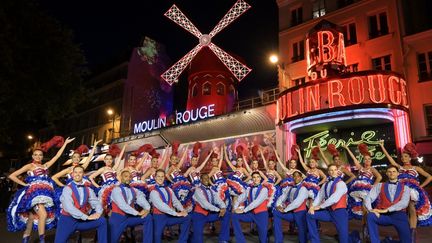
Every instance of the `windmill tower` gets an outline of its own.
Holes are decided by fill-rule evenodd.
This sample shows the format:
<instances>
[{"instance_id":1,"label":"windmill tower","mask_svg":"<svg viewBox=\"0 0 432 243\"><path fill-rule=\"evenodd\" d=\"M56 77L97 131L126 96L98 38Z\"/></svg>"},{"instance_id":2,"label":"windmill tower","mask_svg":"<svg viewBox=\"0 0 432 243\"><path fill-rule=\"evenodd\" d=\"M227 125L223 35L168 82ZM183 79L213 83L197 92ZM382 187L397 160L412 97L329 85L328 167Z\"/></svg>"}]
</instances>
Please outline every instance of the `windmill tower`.
<instances>
[{"instance_id":1,"label":"windmill tower","mask_svg":"<svg viewBox=\"0 0 432 243\"><path fill-rule=\"evenodd\" d=\"M209 34L202 34L184 14L174 4L164 15L198 38L199 42L194 48L160 76L171 85L177 82L180 75L189 64L192 64L189 70L188 83L189 83L187 108L192 109L211 104L215 104L215 114L217 115L225 113L231 110L235 101L237 92L235 87L236 81L240 82L251 70L251 69L223 50L210 41L213 37L250 8L250 5L243 0L238 0L214 28Z\"/></svg>"}]
</instances>

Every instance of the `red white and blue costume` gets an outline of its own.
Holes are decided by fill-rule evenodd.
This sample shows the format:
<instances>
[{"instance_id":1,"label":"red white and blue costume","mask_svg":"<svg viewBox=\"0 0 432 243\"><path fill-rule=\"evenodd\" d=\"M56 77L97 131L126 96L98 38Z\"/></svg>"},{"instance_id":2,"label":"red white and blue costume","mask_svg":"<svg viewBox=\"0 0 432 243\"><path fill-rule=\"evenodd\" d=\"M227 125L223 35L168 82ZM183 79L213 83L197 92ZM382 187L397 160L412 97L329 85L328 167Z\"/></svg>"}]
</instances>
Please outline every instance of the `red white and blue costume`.
<instances>
[{"instance_id":1,"label":"red white and blue costume","mask_svg":"<svg viewBox=\"0 0 432 243\"><path fill-rule=\"evenodd\" d=\"M269 172L266 172L266 176L268 179L268 181L263 183L263 186L267 187L268 191L268 207L272 207L275 201L276 192L276 188L275 183L277 178L276 177L273 173Z\"/></svg>"},{"instance_id":2,"label":"red white and blue costume","mask_svg":"<svg viewBox=\"0 0 432 243\"><path fill-rule=\"evenodd\" d=\"M386 226L393 225L396 229L399 235L399 237L402 243L411 243L411 233L406 210L409 204L410 194L410 189L401 182L394 183L389 182L385 183L380 183L373 187L368 195L365 199L365 206L369 212L367 215L367 225L370 239L372 243L380 243L378 225L382 225ZM372 211L372 202L376 202L376 209L388 209L388 213L382 214L378 217Z\"/></svg>"},{"instance_id":3,"label":"red white and blue costume","mask_svg":"<svg viewBox=\"0 0 432 243\"><path fill-rule=\"evenodd\" d=\"M62 243L67 242L70 236L76 231L86 231L92 229L97 229L99 242L108 242L107 233L107 225L106 220L103 216L98 218L97 220L88 220L88 215L90 215L93 209L97 213L102 214L103 210L102 205L91 188L82 182L78 183L72 182L64 187L62 195L60 199L62 206L61 216L60 216L55 237L55 243Z\"/></svg>"},{"instance_id":4,"label":"red white and blue costume","mask_svg":"<svg viewBox=\"0 0 432 243\"><path fill-rule=\"evenodd\" d=\"M200 186L201 184L201 178L200 180L201 173L195 170L189 174L190 179L193 186Z\"/></svg>"},{"instance_id":5,"label":"red white and blue costume","mask_svg":"<svg viewBox=\"0 0 432 243\"><path fill-rule=\"evenodd\" d=\"M230 192L235 195L241 195L245 190L248 186L247 183L246 183L242 180L245 175L239 170L235 170L231 175L229 175L226 181L230 189Z\"/></svg>"},{"instance_id":6,"label":"red white and blue costume","mask_svg":"<svg viewBox=\"0 0 432 243\"><path fill-rule=\"evenodd\" d=\"M432 225L432 216L431 203L429 199L429 195L427 193L420 185L419 180L419 175L415 168L416 167L412 167L407 169L400 167L399 172L400 172L399 177L399 181L410 188L410 199L415 202L415 207L417 215L418 220L417 225L420 226L428 226Z\"/></svg>"},{"instance_id":7,"label":"red white and blue costume","mask_svg":"<svg viewBox=\"0 0 432 243\"><path fill-rule=\"evenodd\" d=\"M333 178L329 177L328 181L322 186L313 203L313 206L320 206L322 210L315 211L313 214L308 213L306 217L310 238L311 243L319 243L320 241L319 233L317 227L317 221L332 222L336 227L338 234L340 243L348 243L348 223L347 202L347 187L340 177Z\"/></svg>"},{"instance_id":8,"label":"red white and blue costume","mask_svg":"<svg viewBox=\"0 0 432 243\"><path fill-rule=\"evenodd\" d=\"M112 213L109 219L110 235L111 242L119 242L121 235L126 228L127 227L132 227L138 225L143 225L142 234L143 232L143 243L153 243L153 223L152 216L150 213L143 217L139 216L139 212L136 210L136 206L138 206L145 210L150 211L150 205L145 198L144 193L137 189L124 184L120 184L114 188L111 194L112 208Z\"/></svg>"},{"instance_id":9,"label":"red white and blue costume","mask_svg":"<svg viewBox=\"0 0 432 243\"><path fill-rule=\"evenodd\" d=\"M129 185L134 188L140 191L145 194L147 194L147 189L148 191L147 184L141 180L142 175L143 174L136 170L130 170L131 176L131 181Z\"/></svg>"},{"instance_id":10,"label":"red white and blue costume","mask_svg":"<svg viewBox=\"0 0 432 243\"><path fill-rule=\"evenodd\" d=\"M246 189L244 193L239 196L237 201L234 205L234 209L237 209L242 203L246 202L247 205L244 209L244 213L240 214L234 213L232 215L232 224L234 231L236 242L241 243L245 243L246 241L242 229L240 222L254 222L257 226L259 238L259 242L263 243L267 243L268 219L269 215L268 214L267 203L268 205L268 189L261 185L257 186L254 186Z\"/></svg>"},{"instance_id":11,"label":"red white and blue costume","mask_svg":"<svg viewBox=\"0 0 432 243\"><path fill-rule=\"evenodd\" d=\"M308 190L309 194L309 198L314 199L315 199L320 189L319 185L318 184L320 181L320 177L319 175L314 173L310 170L306 172L306 177L304 180L304 184L303 184Z\"/></svg>"},{"instance_id":12,"label":"red white and blue costume","mask_svg":"<svg viewBox=\"0 0 432 243\"><path fill-rule=\"evenodd\" d=\"M275 209L273 212L273 219L274 229L275 243L283 243L282 219L291 222L295 222L298 227L298 239L300 243L307 243L307 232L306 217L307 209L306 204L308 197L308 190L303 186L303 182L301 182L296 185L288 187L284 189L281 196L277 199L276 206L277 207L281 206L284 207L284 212L279 212L281 211Z\"/></svg>"},{"instance_id":13,"label":"red white and blue costume","mask_svg":"<svg viewBox=\"0 0 432 243\"><path fill-rule=\"evenodd\" d=\"M179 211L185 211L182 205L175 195L173 191L168 187L156 185L150 193L150 201L153 205L153 209L154 243L160 243L162 238L163 231L165 227L173 225L180 224L180 233L178 241L180 243L187 243L190 226L191 217L189 215L185 217L178 217L175 208Z\"/></svg>"},{"instance_id":14,"label":"red white and blue costume","mask_svg":"<svg viewBox=\"0 0 432 243\"><path fill-rule=\"evenodd\" d=\"M192 209L192 197L193 193L192 190L193 188L191 184L184 176L179 170L176 170L171 173L171 177L173 182L171 186L175 194L175 195L186 209L189 213Z\"/></svg>"},{"instance_id":15,"label":"red white and blue costume","mask_svg":"<svg viewBox=\"0 0 432 243\"><path fill-rule=\"evenodd\" d=\"M349 205L349 214L350 218L353 218L361 220L363 216L363 209L362 205L364 200L369 193L372 188L374 181L374 175L372 172L371 168L367 169L366 170L363 166L359 171L358 177L354 180L350 186L349 191L349 200L348 198Z\"/></svg>"},{"instance_id":16,"label":"red white and blue costume","mask_svg":"<svg viewBox=\"0 0 432 243\"><path fill-rule=\"evenodd\" d=\"M7 216L8 230L12 232L21 231L26 229L26 225L30 212L38 210L37 205L39 204L43 204L47 213L46 225L45 228L50 229L56 227L56 208L59 205L55 205L55 196L54 183L48 175L48 169L44 166L37 164L35 170L29 171L25 181L28 185L22 188L16 192L7 211ZM34 221L33 228L37 230L38 221L37 214L34 212Z\"/></svg>"},{"instance_id":17,"label":"red white and blue costume","mask_svg":"<svg viewBox=\"0 0 432 243\"><path fill-rule=\"evenodd\" d=\"M209 187L202 185L196 187L193 197L195 204L194 212L192 214L192 223L193 229L192 242L203 243L203 231L205 224L210 222L221 221L221 225L219 235L219 242L224 241L229 241L230 239L229 231L230 225L230 217L231 213L228 211L226 211L223 217L219 217L220 209L226 209L225 203L219 198L218 193Z\"/></svg>"},{"instance_id":18,"label":"red white and blue costume","mask_svg":"<svg viewBox=\"0 0 432 243\"><path fill-rule=\"evenodd\" d=\"M111 208L111 202L110 197L111 199L111 193L115 186L119 183L117 179L117 175L116 171L112 170L113 171L106 171L103 173L101 175L103 182L102 186L98 192L98 196L99 200L101 200L104 210L107 211Z\"/></svg>"},{"instance_id":19,"label":"red white and blue costume","mask_svg":"<svg viewBox=\"0 0 432 243\"><path fill-rule=\"evenodd\" d=\"M229 189L226 178L223 176L223 172L220 170L215 173L214 174L211 179L213 180L213 190L215 190L219 196L219 198L226 203L229 203L230 200Z\"/></svg>"}]
</instances>

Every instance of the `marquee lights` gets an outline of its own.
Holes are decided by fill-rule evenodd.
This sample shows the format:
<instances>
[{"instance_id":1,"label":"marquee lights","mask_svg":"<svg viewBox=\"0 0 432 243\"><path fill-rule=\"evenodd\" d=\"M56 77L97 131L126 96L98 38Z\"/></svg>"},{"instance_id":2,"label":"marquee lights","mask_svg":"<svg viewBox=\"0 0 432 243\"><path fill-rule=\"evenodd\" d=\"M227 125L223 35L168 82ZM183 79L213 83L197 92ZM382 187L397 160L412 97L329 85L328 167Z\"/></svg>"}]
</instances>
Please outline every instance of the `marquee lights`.
<instances>
[{"instance_id":1,"label":"marquee lights","mask_svg":"<svg viewBox=\"0 0 432 243\"><path fill-rule=\"evenodd\" d=\"M309 83L305 86L297 87L284 91L280 96L278 100L278 107L279 121L289 121L312 112L317 113L328 111L330 109L360 105L366 107L389 106L398 106L407 109L409 108L407 97L406 85L406 81L396 74L383 71L370 71L357 73L359 75L344 78L325 80L318 83Z\"/></svg>"}]
</instances>

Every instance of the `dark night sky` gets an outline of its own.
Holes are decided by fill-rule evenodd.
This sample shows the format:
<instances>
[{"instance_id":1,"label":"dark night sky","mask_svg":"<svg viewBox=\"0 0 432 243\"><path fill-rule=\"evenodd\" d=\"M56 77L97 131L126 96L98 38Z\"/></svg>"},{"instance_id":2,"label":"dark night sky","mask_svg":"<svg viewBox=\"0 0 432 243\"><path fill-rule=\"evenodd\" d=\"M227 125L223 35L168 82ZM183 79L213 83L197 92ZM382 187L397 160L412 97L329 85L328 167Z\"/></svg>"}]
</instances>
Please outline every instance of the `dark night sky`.
<instances>
[{"instance_id":1,"label":"dark night sky","mask_svg":"<svg viewBox=\"0 0 432 243\"><path fill-rule=\"evenodd\" d=\"M129 59L132 48L138 46L145 35L165 45L169 57L175 62L193 48L198 42L197 38L183 29L163 15L174 2L203 34L210 32L219 21L237 0L150 0L116 1L116 4L106 1L85 1L81 0L69 1L38 0L43 10L60 21L65 26L73 30L75 36L75 40L83 49L90 68L94 73L103 66L108 68ZM242 98L257 95L257 90L277 86L276 68L267 62L270 53L278 51L278 23L277 6L275 0L246 0L253 7L219 33L211 40L224 50L242 57L253 70L241 83L239 87L239 93ZM185 80L184 72L179 81Z\"/></svg>"}]
</instances>

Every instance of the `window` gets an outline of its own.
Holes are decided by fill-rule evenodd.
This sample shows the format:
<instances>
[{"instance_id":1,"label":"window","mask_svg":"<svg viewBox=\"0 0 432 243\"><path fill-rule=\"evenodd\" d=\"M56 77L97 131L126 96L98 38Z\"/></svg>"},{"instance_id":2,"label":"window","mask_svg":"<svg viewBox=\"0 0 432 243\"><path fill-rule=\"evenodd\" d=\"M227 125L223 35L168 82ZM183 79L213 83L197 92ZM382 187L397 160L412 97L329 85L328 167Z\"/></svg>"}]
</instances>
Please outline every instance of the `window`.
<instances>
[{"instance_id":1,"label":"window","mask_svg":"<svg viewBox=\"0 0 432 243\"><path fill-rule=\"evenodd\" d=\"M346 72L358 72L358 63L354 64L348 65L346 70L348 71Z\"/></svg>"},{"instance_id":2,"label":"window","mask_svg":"<svg viewBox=\"0 0 432 243\"><path fill-rule=\"evenodd\" d=\"M432 80L431 70L432 66L432 51L430 52L417 54L418 67L419 77L419 82L423 82L425 81Z\"/></svg>"},{"instance_id":3,"label":"window","mask_svg":"<svg viewBox=\"0 0 432 243\"><path fill-rule=\"evenodd\" d=\"M303 78L298 78L293 80L295 86L296 86L300 85L305 84L305 77L301 77Z\"/></svg>"},{"instance_id":4,"label":"window","mask_svg":"<svg viewBox=\"0 0 432 243\"><path fill-rule=\"evenodd\" d=\"M211 83L209 82L205 82L203 85L203 89L202 91L203 95L211 95Z\"/></svg>"},{"instance_id":5,"label":"window","mask_svg":"<svg viewBox=\"0 0 432 243\"><path fill-rule=\"evenodd\" d=\"M351 24L344 25L343 28L344 40L345 46L349 46L357 43L356 28L356 27L355 23L349 23Z\"/></svg>"},{"instance_id":6,"label":"window","mask_svg":"<svg viewBox=\"0 0 432 243\"><path fill-rule=\"evenodd\" d=\"M369 17L369 38L372 39L389 33L387 18L387 16L386 12L383 12L376 15L370 16Z\"/></svg>"},{"instance_id":7,"label":"window","mask_svg":"<svg viewBox=\"0 0 432 243\"><path fill-rule=\"evenodd\" d=\"M324 16L326 14L325 7L325 0L316 0L313 4L313 10L312 15L314 19L317 18Z\"/></svg>"},{"instance_id":8,"label":"window","mask_svg":"<svg viewBox=\"0 0 432 243\"><path fill-rule=\"evenodd\" d=\"M196 97L198 93L198 91L197 84L194 84L192 88L192 92L191 95L192 97Z\"/></svg>"},{"instance_id":9,"label":"window","mask_svg":"<svg viewBox=\"0 0 432 243\"><path fill-rule=\"evenodd\" d=\"M293 44L293 52L292 61L295 62L302 60L304 60L304 42L302 39L301 41L294 43Z\"/></svg>"},{"instance_id":10,"label":"window","mask_svg":"<svg viewBox=\"0 0 432 243\"><path fill-rule=\"evenodd\" d=\"M426 129L427 136L432 136L432 104L430 104L423 106L425 107L424 112L425 110Z\"/></svg>"},{"instance_id":11,"label":"window","mask_svg":"<svg viewBox=\"0 0 432 243\"><path fill-rule=\"evenodd\" d=\"M220 83L217 83L216 90L218 95L223 95L221 96L225 95L225 86L222 82L218 82Z\"/></svg>"},{"instance_id":12,"label":"window","mask_svg":"<svg viewBox=\"0 0 432 243\"><path fill-rule=\"evenodd\" d=\"M337 5L338 3L338 8L342 8L351 4L355 1L353 0L338 0Z\"/></svg>"},{"instance_id":13,"label":"window","mask_svg":"<svg viewBox=\"0 0 432 243\"><path fill-rule=\"evenodd\" d=\"M302 23L303 22L303 18L302 7L301 7L291 10L291 26L295 26Z\"/></svg>"},{"instance_id":14,"label":"window","mask_svg":"<svg viewBox=\"0 0 432 243\"><path fill-rule=\"evenodd\" d=\"M372 59L372 68L375 70L386 70L391 71L391 55L387 55L387 56L380 57Z\"/></svg>"}]
</instances>

